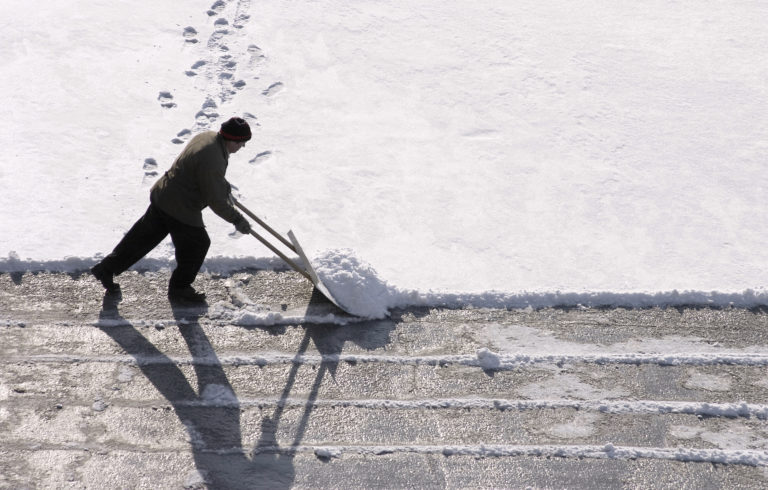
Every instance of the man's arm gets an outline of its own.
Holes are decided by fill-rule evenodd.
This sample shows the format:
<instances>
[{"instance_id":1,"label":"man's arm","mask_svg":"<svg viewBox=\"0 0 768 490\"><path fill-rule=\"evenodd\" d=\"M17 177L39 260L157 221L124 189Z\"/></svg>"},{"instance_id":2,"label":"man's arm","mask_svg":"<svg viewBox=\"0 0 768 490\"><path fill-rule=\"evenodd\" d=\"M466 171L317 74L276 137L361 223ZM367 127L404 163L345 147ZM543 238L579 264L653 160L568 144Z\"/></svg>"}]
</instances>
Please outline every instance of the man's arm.
<instances>
[{"instance_id":1,"label":"man's arm","mask_svg":"<svg viewBox=\"0 0 768 490\"><path fill-rule=\"evenodd\" d=\"M248 223L240 212L235 209L230 200L231 187L225 178L224 168L216 165L201 165L200 182L200 188L206 203L212 210L216 214L226 221L236 225L239 232Z\"/></svg>"}]
</instances>

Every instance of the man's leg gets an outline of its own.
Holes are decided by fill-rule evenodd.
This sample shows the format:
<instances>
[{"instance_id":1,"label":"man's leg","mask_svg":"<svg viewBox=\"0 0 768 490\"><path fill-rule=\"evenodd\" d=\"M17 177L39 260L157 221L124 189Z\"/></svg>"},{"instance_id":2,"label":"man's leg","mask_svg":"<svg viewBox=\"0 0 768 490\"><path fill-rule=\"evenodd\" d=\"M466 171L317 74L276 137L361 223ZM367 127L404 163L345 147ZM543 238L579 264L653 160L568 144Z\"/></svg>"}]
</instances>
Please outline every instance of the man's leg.
<instances>
[{"instance_id":1,"label":"man's leg","mask_svg":"<svg viewBox=\"0 0 768 490\"><path fill-rule=\"evenodd\" d=\"M160 211L151 204L145 213L131 228L111 253L92 269L93 273L108 289L114 275L119 275L151 251L168 235L169 231Z\"/></svg>"},{"instance_id":2,"label":"man's leg","mask_svg":"<svg viewBox=\"0 0 768 490\"><path fill-rule=\"evenodd\" d=\"M211 242L209 237L204 227L197 227L184 224L166 215L166 219L170 224L170 233L175 249L177 265L170 278L169 289L178 291L191 287L203 263Z\"/></svg>"}]
</instances>

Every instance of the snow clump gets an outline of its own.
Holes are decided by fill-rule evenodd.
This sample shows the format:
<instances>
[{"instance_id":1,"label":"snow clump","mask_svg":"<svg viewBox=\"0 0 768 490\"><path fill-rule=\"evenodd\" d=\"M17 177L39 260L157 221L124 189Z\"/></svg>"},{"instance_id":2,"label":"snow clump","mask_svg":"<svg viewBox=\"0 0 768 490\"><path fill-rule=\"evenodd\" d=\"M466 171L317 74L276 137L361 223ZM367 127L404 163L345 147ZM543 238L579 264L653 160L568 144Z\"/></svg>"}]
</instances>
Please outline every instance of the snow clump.
<instances>
[{"instance_id":1,"label":"snow clump","mask_svg":"<svg viewBox=\"0 0 768 490\"><path fill-rule=\"evenodd\" d=\"M483 347L476 351L477 358L481 367L486 370L498 369L501 365L501 359L499 355L493 352L487 348Z\"/></svg>"},{"instance_id":2,"label":"snow clump","mask_svg":"<svg viewBox=\"0 0 768 490\"><path fill-rule=\"evenodd\" d=\"M396 299L400 294L398 290L379 278L377 273L373 267L356 256L351 249L333 249L324 252L312 262L320 280L328 289L336 301L342 305L348 312L357 316L374 319L380 319L388 316L388 309L396 303Z\"/></svg>"}]
</instances>

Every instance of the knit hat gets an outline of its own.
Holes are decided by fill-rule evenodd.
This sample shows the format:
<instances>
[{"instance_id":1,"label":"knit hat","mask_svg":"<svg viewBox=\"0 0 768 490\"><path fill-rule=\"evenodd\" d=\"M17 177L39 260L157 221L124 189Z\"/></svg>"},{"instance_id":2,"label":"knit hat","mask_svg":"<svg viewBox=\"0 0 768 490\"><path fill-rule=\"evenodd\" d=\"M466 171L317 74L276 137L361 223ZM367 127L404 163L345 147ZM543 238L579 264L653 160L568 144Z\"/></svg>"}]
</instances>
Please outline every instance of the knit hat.
<instances>
[{"instance_id":1,"label":"knit hat","mask_svg":"<svg viewBox=\"0 0 768 490\"><path fill-rule=\"evenodd\" d=\"M249 125L244 119L237 117L232 117L221 125L219 133L223 138L234 141L247 141L251 139L251 131Z\"/></svg>"}]
</instances>

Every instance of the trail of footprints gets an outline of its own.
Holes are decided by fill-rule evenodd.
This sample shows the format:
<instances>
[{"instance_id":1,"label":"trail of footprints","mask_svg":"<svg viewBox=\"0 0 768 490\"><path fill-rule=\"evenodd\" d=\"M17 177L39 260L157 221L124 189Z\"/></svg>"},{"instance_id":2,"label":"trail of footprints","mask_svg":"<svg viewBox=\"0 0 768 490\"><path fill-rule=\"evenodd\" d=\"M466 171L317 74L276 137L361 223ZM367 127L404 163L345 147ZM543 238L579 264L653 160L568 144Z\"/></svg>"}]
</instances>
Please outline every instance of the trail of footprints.
<instances>
[{"instance_id":1,"label":"trail of footprints","mask_svg":"<svg viewBox=\"0 0 768 490\"><path fill-rule=\"evenodd\" d=\"M244 58L248 69L265 60L264 52L255 44L249 44L245 57L233 56L226 42L228 36L243 28L250 19L248 12L251 0L238 0L234 2L223 0L216 0L205 14L210 18L216 18L213 23L213 30L205 45L207 56L193 63L184 73L188 78L204 77L209 87L206 98L195 115L195 122L192 128L181 129L171 140L173 144L184 145L194 133L214 128L221 116L218 110L219 104L232 100L235 95L248 84L245 80L237 77L238 60ZM152 181L158 176L157 163L154 158L147 158L143 165L145 184ZM171 110L179 108L171 91L161 91L156 98L163 109ZM195 27L187 26L182 30L182 37L187 45L194 46L200 43L200 33ZM285 89L284 83L278 81L267 86L261 93L266 97L274 97ZM255 165L261 163L272 157L272 151L262 151L248 162ZM253 114L246 113L242 115L252 125L258 126L257 119ZM227 9L233 10L232 23L223 15ZM252 79L258 80L259 76Z\"/></svg>"}]
</instances>

